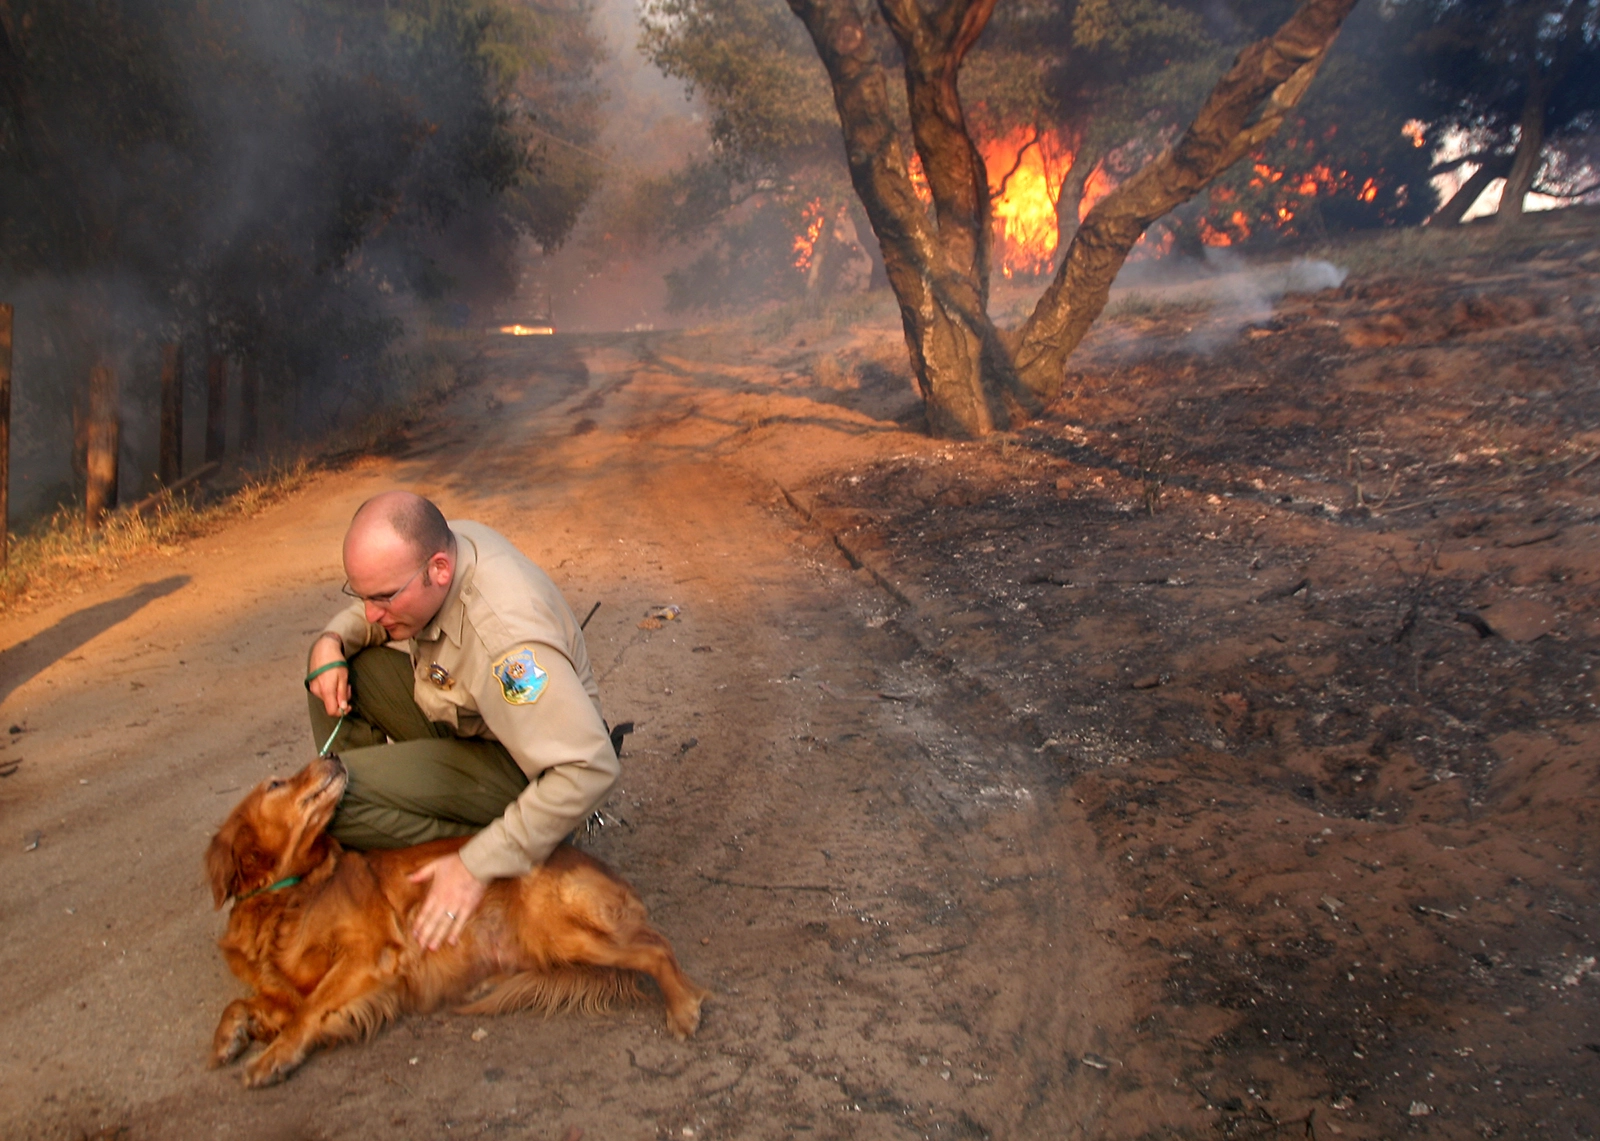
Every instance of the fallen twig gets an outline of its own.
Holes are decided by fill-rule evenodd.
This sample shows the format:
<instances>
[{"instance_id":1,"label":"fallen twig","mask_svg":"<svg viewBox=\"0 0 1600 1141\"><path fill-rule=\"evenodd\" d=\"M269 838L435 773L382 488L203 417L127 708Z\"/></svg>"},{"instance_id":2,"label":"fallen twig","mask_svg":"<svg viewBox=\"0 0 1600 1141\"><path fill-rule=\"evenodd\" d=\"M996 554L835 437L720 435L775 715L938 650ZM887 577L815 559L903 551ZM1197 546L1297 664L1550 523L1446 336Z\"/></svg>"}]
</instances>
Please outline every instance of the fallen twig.
<instances>
[{"instance_id":1,"label":"fallen twig","mask_svg":"<svg viewBox=\"0 0 1600 1141\"><path fill-rule=\"evenodd\" d=\"M743 882L703 873L697 873L700 879L722 886L754 890L775 891L803 891L842 894L845 889L834 885L800 884L772 884Z\"/></svg>"},{"instance_id":2,"label":"fallen twig","mask_svg":"<svg viewBox=\"0 0 1600 1141\"><path fill-rule=\"evenodd\" d=\"M1561 533L1561 527L1553 527L1529 536L1506 541L1500 544L1503 549L1513 549L1536 544L1554 539Z\"/></svg>"},{"instance_id":3,"label":"fallen twig","mask_svg":"<svg viewBox=\"0 0 1600 1141\"><path fill-rule=\"evenodd\" d=\"M130 505L126 510L130 515L140 515L146 510L169 498L176 493L198 483L220 469L221 465L220 461L210 461L186 476Z\"/></svg>"},{"instance_id":4,"label":"fallen twig","mask_svg":"<svg viewBox=\"0 0 1600 1141\"><path fill-rule=\"evenodd\" d=\"M1286 587L1268 591L1258 596L1256 600L1259 603L1281 598L1286 598L1294 596L1304 590L1309 590L1311 583L1310 577L1303 577L1291 585Z\"/></svg>"}]
</instances>

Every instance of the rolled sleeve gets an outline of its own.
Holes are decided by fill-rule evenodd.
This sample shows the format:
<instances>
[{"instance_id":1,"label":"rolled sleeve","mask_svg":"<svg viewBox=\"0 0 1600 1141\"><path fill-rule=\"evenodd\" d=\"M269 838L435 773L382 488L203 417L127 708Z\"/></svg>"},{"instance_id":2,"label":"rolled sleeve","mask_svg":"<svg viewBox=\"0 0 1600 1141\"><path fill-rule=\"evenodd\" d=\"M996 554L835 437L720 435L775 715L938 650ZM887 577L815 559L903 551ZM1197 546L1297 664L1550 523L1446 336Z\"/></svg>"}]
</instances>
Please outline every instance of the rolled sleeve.
<instances>
[{"instance_id":1,"label":"rolled sleeve","mask_svg":"<svg viewBox=\"0 0 1600 1141\"><path fill-rule=\"evenodd\" d=\"M546 644L532 644L536 661L546 676L535 701L510 702L490 670L475 697L485 723L531 781L504 814L467 843L459 853L468 870L481 879L520 876L544 861L555 847L599 804L619 776L620 767L598 709L564 654Z\"/></svg>"},{"instance_id":2,"label":"rolled sleeve","mask_svg":"<svg viewBox=\"0 0 1600 1141\"><path fill-rule=\"evenodd\" d=\"M334 616L325 626L319 635L333 634L340 639L343 653L347 659L364 649L376 645L383 645L387 640L387 635L382 626L367 622L365 616L365 606L360 602L356 602Z\"/></svg>"}]
</instances>

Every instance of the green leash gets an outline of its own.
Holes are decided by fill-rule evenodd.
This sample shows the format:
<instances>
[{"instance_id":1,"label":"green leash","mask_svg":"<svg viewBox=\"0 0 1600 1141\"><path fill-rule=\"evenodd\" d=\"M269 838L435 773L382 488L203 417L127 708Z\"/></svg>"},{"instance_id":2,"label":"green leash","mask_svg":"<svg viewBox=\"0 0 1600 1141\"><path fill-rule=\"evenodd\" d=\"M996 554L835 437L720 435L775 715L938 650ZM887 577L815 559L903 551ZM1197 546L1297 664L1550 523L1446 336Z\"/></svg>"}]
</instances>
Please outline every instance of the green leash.
<instances>
[{"instance_id":1,"label":"green leash","mask_svg":"<svg viewBox=\"0 0 1600 1141\"><path fill-rule=\"evenodd\" d=\"M274 892L297 885L302 881L300 876L290 876L271 884L248 893L238 898L238 903L260 894ZM318 755L323 758L327 757L334 742L348 715L347 713L340 716L332 732Z\"/></svg>"},{"instance_id":2,"label":"green leash","mask_svg":"<svg viewBox=\"0 0 1600 1141\"><path fill-rule=\"evenodd\" d=\"M326 758L329 754L334 741L343 725L348 713L341 715L328 739L318 754L319 758Z\"/></svg>"}]
</instances>

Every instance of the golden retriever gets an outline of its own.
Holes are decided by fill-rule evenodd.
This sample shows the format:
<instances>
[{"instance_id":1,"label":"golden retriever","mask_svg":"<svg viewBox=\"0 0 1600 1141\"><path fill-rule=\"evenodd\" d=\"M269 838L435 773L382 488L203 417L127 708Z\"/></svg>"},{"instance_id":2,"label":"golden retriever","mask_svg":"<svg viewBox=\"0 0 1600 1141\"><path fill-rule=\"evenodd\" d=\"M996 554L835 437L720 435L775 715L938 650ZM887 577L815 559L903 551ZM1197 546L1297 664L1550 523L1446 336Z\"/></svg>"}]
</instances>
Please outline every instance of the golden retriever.
<instances>
[{"instance_id":1,"label":"golden retriever","mask_svg":"<svg viewBox=\"0 0 1600 1141\"><path fill-rule=\"evenodd\" d=\"M317 759L292 778L266 780L245 796L213 838L204 859L216 906L235 900L220 947L230 968L253 992L227 1006L214 1035L211 1064L218 1067L238 1059L253 1038L268 1044L245 1068L245 1085L258 1088L282 1081L318 1046L368 1037L395 1016L477 996L464 1013L499 1013L519 1009L600 1009L636 994L636 971L652 976L665 998L667 1026L680 1039L695 1032L706 992L685 977L666 939L650 927L639 895L596 860L562 844L543 865L516 880L495 880L456 945L425 952L410 934L412 916L427 889L409 882L408 875L434 858L459 848L465 840L443 840L399 850L352 852L324 833L349 779L337 756Z\"/></svg>"}]
</instances>

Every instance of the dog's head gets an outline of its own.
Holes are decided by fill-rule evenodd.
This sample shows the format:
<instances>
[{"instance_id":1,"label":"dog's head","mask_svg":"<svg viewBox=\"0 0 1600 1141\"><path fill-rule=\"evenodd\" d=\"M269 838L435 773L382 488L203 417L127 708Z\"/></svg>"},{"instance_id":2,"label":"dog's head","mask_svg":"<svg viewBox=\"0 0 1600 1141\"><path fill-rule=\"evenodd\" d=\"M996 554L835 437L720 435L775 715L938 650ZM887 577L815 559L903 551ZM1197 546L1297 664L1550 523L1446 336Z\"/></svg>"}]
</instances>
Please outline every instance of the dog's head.
<instances>
[{"instance_id":1,"label":"dog's head","mask_svg":"<svg viewBox=\"0 0 1600 1141\"><path fill-rule=\"evenodd\" d=\"M337 756L316 759L292 777L267 779L253 789L233 810L212 839L204 860L216 907L220 908L229 898L241 898L286 878L305 875L325 860L333 841L323 834L349 782L346 768Z\"/></svg>"}]
</instances>

